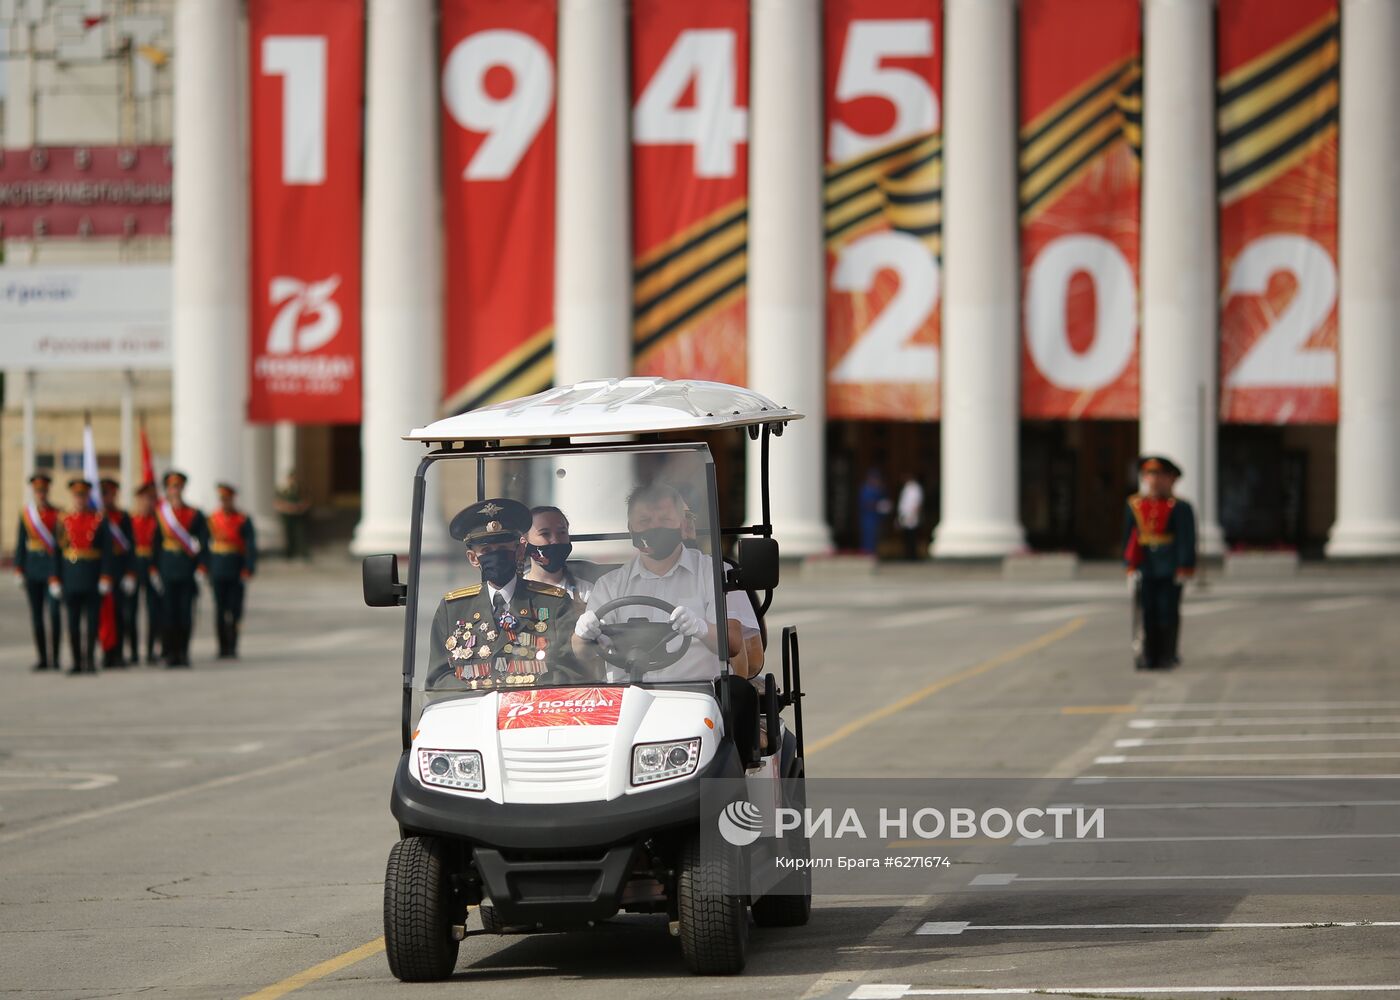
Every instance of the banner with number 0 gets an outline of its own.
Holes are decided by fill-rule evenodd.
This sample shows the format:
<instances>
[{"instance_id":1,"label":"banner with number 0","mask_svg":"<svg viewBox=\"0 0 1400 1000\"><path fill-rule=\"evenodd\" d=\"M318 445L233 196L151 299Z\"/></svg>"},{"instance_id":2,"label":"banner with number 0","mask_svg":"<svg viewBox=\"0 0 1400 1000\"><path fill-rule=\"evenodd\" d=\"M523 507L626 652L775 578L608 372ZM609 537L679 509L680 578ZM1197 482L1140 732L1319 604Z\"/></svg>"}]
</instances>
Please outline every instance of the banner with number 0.
<instances>
[{"instance_id":1,"label":"banner with number 0","mask_svg":"<svg viewBox=\"0 0 1400 1000\"><path fill-rule=\"evenodd\" d=\"M1337 239L1339 47L1337 0L1220 0L1218 8L1218 136L1222 304L1220 374L1221 420L1236 423L1335 423L1337 419Z\"/></svg>"},{"instance_id":2,"label":"banner with number 0","mask_svg":"<svg viewBox=\"0 0 1400 1000\"><path fill-rule=\"evenodd\" d=\"M556 0L441 0L442 171L445 251L445 389L448 409L460 411L539 391L551 384L554 288L556 44Z\"/></svg>"},{"instance_id":3,"label":"banner with number 0","mask_svg":"<svg viewBox=\"0 0 1400 1000\"><path fill-rule=\"evenodd\" d=\"M634 315L634 369L637 374L722 381L743 385L747 381L746 328L749 11L747 0L712 0L703 6L666 0L632 0Z\"/></svg>"},{"instance_id":4,"label":"banner with number 0","mask_svg":"<svg viewBox=\"0 0 1400 1000\"><path fill-rule=\"evenodd\" d=\"M357 423L361 408L361 192L364 11L362 0L250 0L248 7L251 49L251 294L249 421Z\"/></svg>"},{"instance_id":5,"label":"banner with number 0","mask_svg":"<svg viewBox=\"0 0 1400 1000\"><path fill-rule=\"evenodd\" d=\"M826 57L825 232L827 251L827 408L832 419L930 420L939 416L942 14L941 0L827 0L824 8Z\"/></svg>"},{"instance_id":6,"label":"banner with number 0","mask_svg":"<svg viewBox=\"0 0 1400 1000\"><path fill-rule=\"evenodd\" d=\"M1141 38L1138 0L1023 0L1020 6L1020 200L1023 285L1022 415L1029 419L1135 418L1138 412L1138 261L1141 137Z\"/></svg>"}]
</instances>

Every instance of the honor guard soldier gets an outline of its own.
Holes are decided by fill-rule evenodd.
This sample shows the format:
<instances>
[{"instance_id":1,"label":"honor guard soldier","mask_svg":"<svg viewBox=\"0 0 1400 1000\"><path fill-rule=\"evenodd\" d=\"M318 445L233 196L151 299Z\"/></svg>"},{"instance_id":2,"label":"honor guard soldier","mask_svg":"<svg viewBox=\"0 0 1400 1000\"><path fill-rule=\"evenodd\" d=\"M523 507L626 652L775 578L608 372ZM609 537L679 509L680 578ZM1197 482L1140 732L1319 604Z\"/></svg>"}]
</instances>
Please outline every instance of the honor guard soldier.
<instances>
[{"instance_id":1,"label":"honor guard soldier","mask_svg":"<svg viewBox=\"0 0 1400 1000\"><path fill-rule=\"evenodd\" d=\"M1141 622L1141 632L1134 628L1135 666L1139 669L1168 669L1179 664L1180 607L1183 582L1194 574L1196 559L1196 523L1190 504L1171 495L1176 481L1182 475L1180 468L1168 459L1158 456L1143 456L1137 465L1145 491L1128 498L1123 531L1123 557L1135 590L1135 620Z\"/></svg>"},{"instance_id":2,"label":"honor guard soldier","mask_svg":"<svg viewBox=\"0 0 1400 1000\"><path fill-rule=\"evenodd\" d=\"M209 574L214 594L220 659L236 658L239 629L243 613L246 583L254 573L257 553L253 521L235 506L236 489L229 484L221 483L216 486L221 507L209 516L210 551Z\"/></svg>"},{"instance_id":3,"label":"honor guard soldier","mask_svg":"<svg viewBox=\"0 0 1400 1000\"><path fill-rule=\"evenodd\" d=\"M67 607L69 637L74 663L69 674L97 673L95 655L102 600L112 589L110 532L107 519L91 505L91 485L84 479L76 478L69 481L72 509L59 517L57 538L59 550L58 574L51 582L51 593L62 598Z\"/></svg>"},{"instance_id":4,"label":"honor guard soldier","mask_svg":"<svg viewBox=\"0 0 1400 1000\"><path fill-rule=\"evenodd\" d=\"M111 574L116 584L111 595L114 607L115 643L110 649L104 649L104 668L125 667L124 650L127 636L134 628L135 599L137 587L134 563L135 559L132 522L130 516L118 506L119 483L113 478L103 478L99 482L103 513L107 521L111 545ZM136 662L134 651L131 662Z\"/></svg>"},{"instance_id":5,"label":"honor guard soldier","mask_svg":"<svg viewBox=\"0 0 1400 1000\"><path fill-rule=\"evenodd\" d=\"M134 549L132 565L138 589L132 598L131 630L128 634L132 663L138 662L139 643L137 623L140 603L145 605L145 664L156 663L155 647L163 626L161 584L156 568L155 549L157 542L157 517L155 511L156 488L153 482L145 482L136 491L131 519Z\"/></svg>"},{"instance_id":6,"label":"honor guard soldier","mask_svg":"<svg viewBox=\"0 0 1400 1000\"><path fill-rule=\"evenodd\" d=\"M189 646L193 625L193 609L199 582L207 576L208 536L206 520L202 512L183 503L183 490L188 478L179 471L169 471L163 478L165 497L157 507L157 530L156 563L164 597L165 625L162 646L168 668L189 668Z\"/></svg>"},{"instance_id":7,"label":"honor guard soldier","mask_svg":"<svg viewBox=\"0 0 1400 1000\"><path fill-rule=\"evenodd\" d=\"M14 558L18 584L26 591L31 613L31 624L38 657L33 669L37 671L59 670L61 638L61 620L60 601L51 591L51 580L58 578L58 554L57 531L60 512L47 501L52 479L47 473L37 472L28 479L32 498L21 514Z\"/></svg>"},{"instance_id":8,"label":"honor guard soldier","mask_svg":"<svg viewBox=\"0 0 1400 1000\"><path fill-rule=\"evenodd\" d=\"M519 568L526 555L526 539L532 521L529 509L518 501L497 498L478 502L462 510L450 521L449 532L453 538L465 542L468 561L481 572L482 583L446 593L436 613L431 634L431 677L436 687L453 687L452 677L470 689L507 688L574 679L575 666L568 642L574 627L574 603L563 588L521 578Z\"/></svg>"}]
</instances>

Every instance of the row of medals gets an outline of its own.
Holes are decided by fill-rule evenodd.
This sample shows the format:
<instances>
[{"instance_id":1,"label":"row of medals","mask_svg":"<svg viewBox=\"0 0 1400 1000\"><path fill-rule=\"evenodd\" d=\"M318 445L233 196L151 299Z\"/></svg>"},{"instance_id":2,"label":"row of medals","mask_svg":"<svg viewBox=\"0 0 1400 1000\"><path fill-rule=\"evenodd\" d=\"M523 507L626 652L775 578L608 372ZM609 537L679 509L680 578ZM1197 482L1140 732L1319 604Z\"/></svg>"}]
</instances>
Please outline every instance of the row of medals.
<instances>
[{"instance_id":1,"label":"row of medals","mask_svg":"<svg viewBox=\"0 0 1400 1000\"><path fill-rule=\"evenodd\" d=\"M547 641L543 634L548 628L546 620L536 621L532 627L538 636L530 637L523 628L516 632L510 631L510 627L521 624L514 616L507 614L500 624L507 629L508 642L501 648L499 655L511 658L504 681L508 685L535 683L535 675L544 673ZM493 650L488 643L496 640L499 635L496 624L488 620L482 620L480 612L473 612L473 622L458 620L453 633L444 641L451 660L469 660L474 656L483 662L471 664L470 675L477 678L489 677ZM484 641L478 645L478 632ZM548 612L541 609L542 616Z\"/></svg>"}]
</instances>

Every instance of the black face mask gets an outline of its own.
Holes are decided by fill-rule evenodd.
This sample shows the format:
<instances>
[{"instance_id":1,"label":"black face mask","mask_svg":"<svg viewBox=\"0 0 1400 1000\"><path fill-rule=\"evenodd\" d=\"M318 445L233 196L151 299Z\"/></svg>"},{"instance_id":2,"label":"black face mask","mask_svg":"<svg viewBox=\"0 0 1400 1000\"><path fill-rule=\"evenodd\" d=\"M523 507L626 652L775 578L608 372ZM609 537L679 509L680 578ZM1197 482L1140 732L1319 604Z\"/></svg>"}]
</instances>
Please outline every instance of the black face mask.
<instances>
[{"instance_id":1,"label":"black face mask","mask_svg":"<svg viewBox=\"0 0 1400 1000\"><path fill-rule=\"evenodd\" d=\"M685 538L683 541L683 545L688 549L698 550L701 548L700 544L696 538Z\"/></svg>"},{"instance_id":2,"label":"black face mask","mask_svg":"<svg viewBox=\"0 0 1400 1000\"><path fill-rule=\"evenodd\" d=\"M567 542L531 546L536 561L544 571L551 573L558 573L563 569L572 550L572 544Z\"/></svg>"},{"instance_id":3,"label":"black face mask","mask_svg":"<svg viewBox=\"0 0 1400 1000\"><path fill-rule=\"evenodd\" d=\"M663 560L670 557L682 541L680 528L658 527L641 532L631 532L632 542L637 549L647 548L647 556L657 560Z\"/></svg>"},{"instance_id":4,"label":"black face mask","mask_svg":"<svg viewBox=\"0 0 1400 1000\"><path fill-rule=\"evenodd\" d=\"M506 549L492 549L481 553L478 557L483 580L495 586L500 587L507 583L517 574L517 564L514 550Z\"/></svg>"}]
</instances>

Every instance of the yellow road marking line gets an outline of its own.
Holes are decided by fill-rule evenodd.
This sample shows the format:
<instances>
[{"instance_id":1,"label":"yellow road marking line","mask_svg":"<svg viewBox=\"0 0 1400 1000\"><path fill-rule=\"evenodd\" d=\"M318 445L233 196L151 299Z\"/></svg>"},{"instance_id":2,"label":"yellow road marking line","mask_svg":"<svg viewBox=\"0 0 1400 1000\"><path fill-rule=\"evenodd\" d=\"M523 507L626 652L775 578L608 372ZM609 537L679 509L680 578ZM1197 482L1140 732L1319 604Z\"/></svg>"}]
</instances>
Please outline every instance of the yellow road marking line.
<instances>
[{"instance_id":1,"label":"yellow road marking line","mask_svg":"<svg viewBox=\"0 0 1400 1000\"><path fill-rule=\"evenodd\" d=\"M1045 648L1075 632L1086 623L1087 617L1078 617L1039 637L1015 647L989 659L935 681L879 709L846 723L827 736L806 745L804 753L807 757L827 749L857 732L915 705L935 694L957 684L989 672Z\"/></svg>"},{"instance_id":2,"label":"yellow road marking line","mask_svg":"<svg viewBox=\"0 0 1400 1000\"><path fill-rule=\"evenodd\" d=\"M1093 705L1065 706L1061 708L1061 713L1067 715L1106 714L1125 713L1136 713L1139 708L1135 705L1127 704L1125 705Z\"/></svg>"},{"instance_id":3,"label":"yellow road marking line","mask_svg":"<svg viewBox=\"0 0 1400 1000\"><path fill-rule=\"evenodd\" d=\"M275 1000L351 965L382 952L386 946L383 936L358 947L320 963L270 986L244 997L243 1000Z\"/></svg>"}]
</instances>

